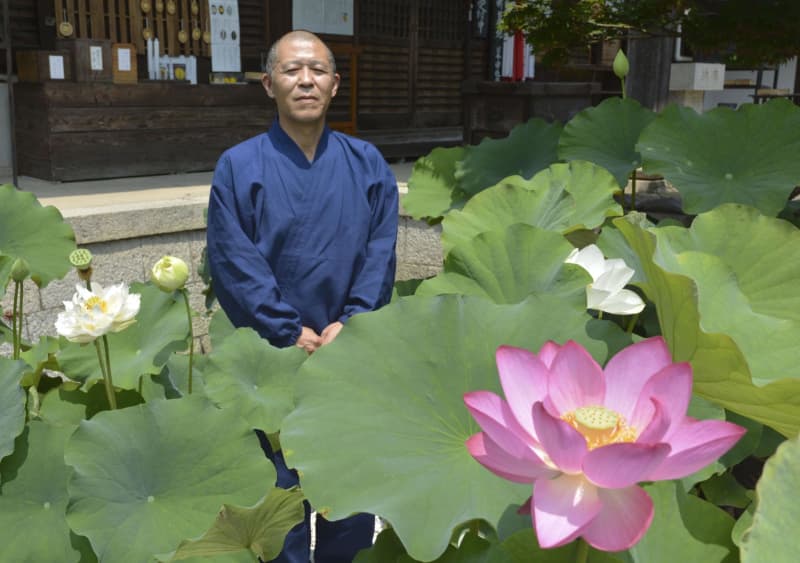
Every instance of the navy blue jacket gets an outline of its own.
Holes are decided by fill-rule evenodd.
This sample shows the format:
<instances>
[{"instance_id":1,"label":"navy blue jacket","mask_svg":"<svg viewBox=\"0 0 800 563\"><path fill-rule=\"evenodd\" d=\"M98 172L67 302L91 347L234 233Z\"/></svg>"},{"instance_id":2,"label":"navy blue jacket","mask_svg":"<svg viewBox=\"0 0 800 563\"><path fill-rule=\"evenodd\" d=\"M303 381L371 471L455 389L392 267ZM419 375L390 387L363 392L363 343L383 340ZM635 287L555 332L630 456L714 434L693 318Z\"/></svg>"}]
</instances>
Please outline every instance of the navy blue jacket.
<instances>
[{"instance_id":1,"label":"navy blue jacket","mask_svg":"<svg viewBox=\"0 0 800 563\"><path fill-rule=\"evenodd\" d=\"M207 252L214 289L221 305L235 326L250 326L276 346L294 345L304 325L320 333L331 321L346 321L351 315L379 308L390 300L396 265L395 251L398 215L398 194L395 178L382 156L372 144L325 128L312 163L275 120L268 133L258 135L226 151L219 160L213 178L208 211Z\"/></svg>"}]
</instances>

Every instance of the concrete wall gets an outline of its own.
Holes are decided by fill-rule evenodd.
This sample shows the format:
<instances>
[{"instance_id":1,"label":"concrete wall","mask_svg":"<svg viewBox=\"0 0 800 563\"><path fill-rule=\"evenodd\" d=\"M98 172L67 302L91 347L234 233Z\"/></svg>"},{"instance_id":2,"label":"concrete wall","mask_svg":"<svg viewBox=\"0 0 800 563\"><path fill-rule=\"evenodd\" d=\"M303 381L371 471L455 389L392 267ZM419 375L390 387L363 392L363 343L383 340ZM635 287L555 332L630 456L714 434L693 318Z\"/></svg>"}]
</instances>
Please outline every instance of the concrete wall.
<instances>
[{"instance_id":1,"label":"concrete wall","mask_svg":"<svg viewBox=\"0 0 800 563\"><path fill-rule=\"evenodd\" d=\"M103 285L123 282L146 281L153 264L165 254L178 256L190 264L192 273L187 286L190 291L190 302L196 311L204 311L203 283L197 273L205 243L203 212L206 203L174 203L166 206L152 206L122 211L93 213L82 210L66 218L74 229L79 246L87 248L93 253L93 280ZM397 280L434 276L440 271L442 262L439 229L430 227L426 223L413 220L401 212L397 246L398 259ZM24 320L25 339L33 340L42 335L55 335L54 323L58 313L63 310L62 302L72 298L78 278L73 270L64 279L54 281L40 291L32 282L25 282ZM206 319L199 317L195 321L194 332L202 348L208 348ZM13 305L13 285L9 285L9 290L2 300L2 311L10 312Z\"/></svg>"}]
</instances>

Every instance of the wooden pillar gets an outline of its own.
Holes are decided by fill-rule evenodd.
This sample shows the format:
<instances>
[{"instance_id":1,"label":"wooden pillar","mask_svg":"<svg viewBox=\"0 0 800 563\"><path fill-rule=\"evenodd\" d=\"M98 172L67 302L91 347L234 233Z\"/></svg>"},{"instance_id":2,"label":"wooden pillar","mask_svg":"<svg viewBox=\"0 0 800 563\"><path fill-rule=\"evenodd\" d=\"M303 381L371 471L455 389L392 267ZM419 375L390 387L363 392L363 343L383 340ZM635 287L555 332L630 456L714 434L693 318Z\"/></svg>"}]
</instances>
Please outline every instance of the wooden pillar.
<instances>
[{"instance_id":1,"label":"wooden pillar","mask_svg":"<svg viewBox=\"0 0 800 563\"><path fill-rule=\"evenodd\" d=\"M627 94L638 101L645 107L658 111L667 105L669 97L669 85L670 69L673 57L674 39L670 37L629 39L627 55L630 63L630 72L626 81Z\"/></svg>"}]
</instances>

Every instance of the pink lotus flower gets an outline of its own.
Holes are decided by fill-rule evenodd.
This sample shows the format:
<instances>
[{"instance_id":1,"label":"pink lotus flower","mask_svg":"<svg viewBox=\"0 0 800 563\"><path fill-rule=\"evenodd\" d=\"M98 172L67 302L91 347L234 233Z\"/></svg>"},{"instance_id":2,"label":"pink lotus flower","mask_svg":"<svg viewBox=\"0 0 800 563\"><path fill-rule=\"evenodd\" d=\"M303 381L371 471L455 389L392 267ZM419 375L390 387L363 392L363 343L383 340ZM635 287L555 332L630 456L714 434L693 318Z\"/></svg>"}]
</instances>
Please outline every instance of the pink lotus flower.
<instances>
[{"instance_id":1,"label":"pink lotus flower","mask_svg":"<svg viewBox=\"0 0 800 563\"><path fill-rule=\"evenodd\" d=\"M697 420L686 416L693 381L689 363L672 363L669 350L661 336L636 343L615 355L603 370L583 347L571 340L562 346L548 341L537 355L523 349L501 346L495 357L506 400L489 391L465 393L464 401L483 431L466 440L471 456L494 473L513 482L533 483L531 511L540 545L546 548L567 544L580 536L597 549L616 552L630 547L640 540L653 519L653 502L637 482L678 479L701 469L729 450L746 430L723 420Z\"/></svg>"}]
</instances>

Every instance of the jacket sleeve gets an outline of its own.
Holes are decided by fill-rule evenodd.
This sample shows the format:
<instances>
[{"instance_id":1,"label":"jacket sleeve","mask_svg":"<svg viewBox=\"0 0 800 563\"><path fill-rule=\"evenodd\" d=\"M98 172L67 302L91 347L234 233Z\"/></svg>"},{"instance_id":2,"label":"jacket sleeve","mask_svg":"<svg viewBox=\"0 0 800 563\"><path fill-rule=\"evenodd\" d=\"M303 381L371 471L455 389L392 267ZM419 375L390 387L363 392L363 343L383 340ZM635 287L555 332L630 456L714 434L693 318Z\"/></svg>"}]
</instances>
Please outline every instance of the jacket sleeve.
<instances>
[{"instance_id":1,"label":"jacket sleeve","mask_svg":"<svg viewBox=\"0 0 800 563\"><path fill-rule=\"evenodd\" d=\"M391 299L396 267L396 243L397 239L399 198L396 180L391 170L380 155L376 155L379 160L378 169L378 181L372 187L369 195L371 214L369 237L364 261L355 276L342 315L338 320L344 322L354 314L375 310L388 303Z\"/></svg>"},{"instance_id":2,"label":"jacket sleeve","mask_svg":"<svg viewBox=\"0 0 800 563\"><path fill-rule=\"evenodd\" d=\"M214 291L222 307L234 325L251 327L275 346L285 347L294 344L301 333L302 327L299 313L281 298L281 293L270 265L244 230L242 211L236 197L230 159L225 153L220 159L213 176L208 209L207 244L207 254Z\"/></svg>"}]
</instances>

